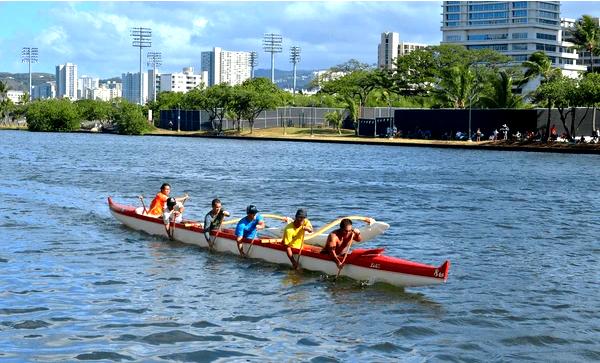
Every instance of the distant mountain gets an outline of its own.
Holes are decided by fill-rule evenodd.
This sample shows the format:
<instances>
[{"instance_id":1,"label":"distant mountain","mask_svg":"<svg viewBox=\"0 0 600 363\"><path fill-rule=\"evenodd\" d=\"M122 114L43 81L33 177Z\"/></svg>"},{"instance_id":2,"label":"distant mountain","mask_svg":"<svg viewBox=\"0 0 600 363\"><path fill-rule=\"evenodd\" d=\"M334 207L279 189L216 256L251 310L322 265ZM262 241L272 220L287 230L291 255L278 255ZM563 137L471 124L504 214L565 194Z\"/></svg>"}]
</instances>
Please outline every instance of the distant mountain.
<instances>
[{"instance_id":1,"label":"distant mountain","mask_svg":"<svg viewBox=\"0 0 600 363\"><path fill-rule=\"evenodd\" d=\"M281 70L275 69L275 83L278 87L283 88L291 89L293 86L293 70ZM297 75L296 80L297 89L307 89L309 85L313 78L313 74L314 70L297 70L296 75ZM271 69L255 69L255 77L262 77L270 79L271 75Z\"/></svg>"},{"instance_id":2,"label":"distant mountain","mask_svg":"<svg viewBox=\"0 0 600 363\"><path fill-rule=\"evenodd\" d=\"M10 90L24 91L28 91L29 85L29 73L12 73L0 72L0 81L5 82ZM54 74L46 73L32 73L32 84L33 86L41 84L46 82L55 80Z\"/></svg>"}]
</instances>

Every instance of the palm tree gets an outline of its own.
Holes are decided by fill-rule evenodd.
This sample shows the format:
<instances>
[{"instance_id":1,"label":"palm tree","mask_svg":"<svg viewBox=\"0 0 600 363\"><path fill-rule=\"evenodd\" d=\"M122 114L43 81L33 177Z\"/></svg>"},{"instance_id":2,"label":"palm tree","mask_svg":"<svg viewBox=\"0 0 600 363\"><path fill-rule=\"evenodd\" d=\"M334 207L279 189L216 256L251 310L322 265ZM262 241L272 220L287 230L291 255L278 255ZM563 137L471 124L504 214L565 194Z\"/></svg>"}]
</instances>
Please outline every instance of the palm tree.
<instances>
[{"instance_id":1,"label":"palm tree","mask_svg":"<svg viewBox=\"0 0 600 363\"><path fill-rule=\"evenodd\" d=\"M7 84L5 82L1 81L0 82L0 101L4 100L9 89Z\"/></svg>"},{"instance_id":2,"label":"palm tree","mask_svg":"<svg viewBox=\"0 0 600 363\"><path fill-rule=\"evenodd\" d=\"M491 108L520 108L523 104L523 100L522 96L513 94L512 92L513 82L512 78L505 70L501 70L498 74L492 81L492 88L490 92L480 98L480 102L486 107Z\"/></svg>"},{"instance_id":3,"label":"palm tree","mask_svg":"<svg viewBox=\"0 0 600 363\"><path fill-rule=\"evenodd\" d=\"M542 51L536 51L531 55L527 61L523 62L522 66L526 69L524 77L520 83L521 85L537 77L541 77L541 82L544 83L553 78L561 74L559 69L552 66L552 62L550 58Z\"/></svg>"},{"instance_id":4,"label":"palm tree","mask_svg":"<svg viewBox=\"0 0 600 363\"><path fill-rule=\"evenodd\" d=\"M589 15L583 15L575 24L575 29L573 33L574 42L580 49L588 51L590 55L590 63L591 67L590 71L593 72L593 56L595 52L597 52L600 45L600 26L597 21L594 21L593 17Z\"/></svg>"},{"instance_id":5,"label":"palm tree","mask_svg":"<svg viewBox=\"0 0 600 363\"><path fill-rule=\"evenodd\" d=\"M464 108L468 106L475 97L477 93L476 76L474 71L467 65L450 67L447 71L443 72L442 77L439 83L438 95L443 102L455 108Z\"/></svg>"}]
</instances>

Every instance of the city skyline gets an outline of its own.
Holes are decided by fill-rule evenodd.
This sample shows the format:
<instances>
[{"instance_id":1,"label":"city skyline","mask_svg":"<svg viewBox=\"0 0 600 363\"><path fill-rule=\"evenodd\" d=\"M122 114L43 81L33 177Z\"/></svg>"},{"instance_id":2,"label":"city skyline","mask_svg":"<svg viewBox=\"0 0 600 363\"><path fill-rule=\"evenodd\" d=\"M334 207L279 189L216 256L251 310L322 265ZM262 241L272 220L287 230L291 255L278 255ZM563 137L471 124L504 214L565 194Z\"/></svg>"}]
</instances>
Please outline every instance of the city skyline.
<instances>
[{"instance_id":1,"label":"city skyline","mask_svg":"<svg viewBox=\"0 0 600 363\"><path fill-rule=\"evenodd\" d=\"M147 50L163 52L163 65L159 70L164 73L175 72L188 65L200 70L201 52L217 47L232 51L257 51L259 55L258 68L270 68L270 58L261 48L263 34L267 32L281 33L284 39L284 52L276 57L276 69L291 70L288 54L291 45L303 48L303 55L297 69L325 69L353 58L371 64L377 63L377 47L381 32L388 31L398 32L402 41L432 44L439 44L441 37L441 1L428 1L414 2L239 2L231 3L197 2L0 2L0 71L23 74L26 70L19 57L22 47L38 47L40 62L33 67L33 72L52 72L56 65L69 62L79 64L79 74L105 78L115 77L125 72L136 72L138 68L136 49L131 46L130 28L140 26L152 28L152 47ZM561 2L561 17L577 18L585 13L600 15L600 2Z\"/></svg>"}]
</instances>

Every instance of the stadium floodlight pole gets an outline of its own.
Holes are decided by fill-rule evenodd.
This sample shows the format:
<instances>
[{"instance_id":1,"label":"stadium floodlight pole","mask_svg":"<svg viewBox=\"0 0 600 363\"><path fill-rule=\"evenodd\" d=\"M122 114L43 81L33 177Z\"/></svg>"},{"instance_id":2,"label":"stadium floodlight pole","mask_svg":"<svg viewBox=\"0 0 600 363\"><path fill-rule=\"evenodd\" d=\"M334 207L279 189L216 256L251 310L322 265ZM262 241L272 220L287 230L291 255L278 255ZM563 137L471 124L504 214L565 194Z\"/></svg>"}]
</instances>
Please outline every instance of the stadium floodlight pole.
<instances>
[{"instance_id":1,"label":"stadium floodlight pole","mask_svg":"<svg viewBox=\"0 0 600 363\"><path fill-rule=\"evenodd\" d=\"M250 57L251 75L252 80L254 77L254 70L255 68L258 64L258 55L256 51L252 51L251 53L250 51Z\"/></svg>"},{"instance_id":2,"label":"stadium floodlight pole","mask_svg":"<svg viewBox=\"0 0 600 363\"><path fill-rule=\"evenodd\" d=\"M274 57L275 53L282 53L282 36L279 34L269 33L265 33L263 39L263 47L264 51L271 54L271 80L274 84L274 70L275 72L274 63Z\"/></svg>"},{"instance_id":3,"label":"stadium floodlight pole","mask_svg":"<svg viewBox=\"0 0 600 363\"><path fill-rule=\"evenodd\" d=\"M160 67L162 64L162 56L161 52L148 52L147 57L148 62L147 65L153 67L153 101L156 101L156 75L157 67Z\"/></svg>"},{"instance_id":4,"label":"stadium floodlight pole","mask_svg":"<svg viewBox=\"0 0 600 363\"><path fill-rule=\"evenodd\" d=\"M296 66L300 61L300 56L301 48L297 46L292 46L290 49L290 61L293 65L293 95L295 95L296 89Z\"/></svg>"},{"instance_id":5,"label":"stadium floodlight pole","mask_svg":"<svg viewBox=\"0 0 600 363\"><path fill-rule=\"evenodd\" d=\"M139 54L140 90L140 105L144 105L143 98L143 85L142 62L142 49L145 48L151 47L151 40L152 30L149 28L137 27L133 27L130 34L133 37L132 46L139 47Z\"/></svg>"},{"instance_id":6,"label":"stadium floodlight pole","mask_svg":"<svg viewBox=\"0 0 600 363\"><path fill-rule=\"evenodd\" d=\"M32 82L31 63L38 63L38 48L24 47L22 48L21 57L22 63L28 63L29 81L29 100L32 101Z\"/></svg>"}]
</instances>

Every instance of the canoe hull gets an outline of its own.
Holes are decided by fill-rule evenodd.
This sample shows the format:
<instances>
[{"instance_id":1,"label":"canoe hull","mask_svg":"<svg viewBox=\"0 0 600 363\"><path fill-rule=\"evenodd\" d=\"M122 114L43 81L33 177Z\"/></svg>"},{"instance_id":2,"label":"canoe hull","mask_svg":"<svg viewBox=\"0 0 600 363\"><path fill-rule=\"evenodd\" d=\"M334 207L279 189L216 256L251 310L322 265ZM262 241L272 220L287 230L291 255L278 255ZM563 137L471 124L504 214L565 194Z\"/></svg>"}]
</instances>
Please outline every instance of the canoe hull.
<instances>
[{"instance_id":1,"label":"canoe hull","mask_svg":"<svg viewBox=\"0 0 600 363\"><path fill-rule=\"evenodd\" d=\"M366 250L362 249L355 249L348 257L340 275L361 281L378 282L383 282L402 287L410 287L440 284L446 281L450 264L449 260L437 267L382 255L383 249ZM153 235L168 237L161 219L137 214L134 207L117 204L110 197L108 200L110 212L115 218L126 226ZM244 240L243 247L249 258L264 260L271 263L291 265L283 246L279 243L274 243L270 240ZM337 275L339 269L329 256L319 253L320 248L309 246L304 247L300 261L300 267L307 270L320 272L330 275ZM173 240L205 248L209 247L200 224L192 221L185 221L176 225ZM232 228L213 233L215 240L213 250L221 252L239 255Z\"/></svg>"}]
</instances>

